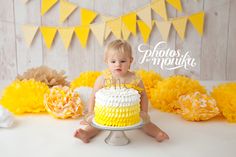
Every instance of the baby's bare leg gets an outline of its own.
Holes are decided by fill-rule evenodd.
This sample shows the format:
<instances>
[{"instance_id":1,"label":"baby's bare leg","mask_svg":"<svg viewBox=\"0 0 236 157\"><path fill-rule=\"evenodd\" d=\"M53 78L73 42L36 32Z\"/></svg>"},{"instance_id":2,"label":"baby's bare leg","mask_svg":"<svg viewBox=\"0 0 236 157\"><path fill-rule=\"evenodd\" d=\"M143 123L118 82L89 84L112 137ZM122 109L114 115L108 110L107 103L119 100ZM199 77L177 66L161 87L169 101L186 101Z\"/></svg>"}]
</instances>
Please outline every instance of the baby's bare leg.
<instances>
[{"instance_id":1,"label":"baby's bare leg","mask_svg":"<svg viewBox=\"0 0 236 157\"><path fill-rule=\"evenodd\" d=\"M84 143L88 143L90 140L91 139L95 136L100 132L100 130L91 126L88 126L84 129L86 130L80 129L76 130L75 135L74 133L74 137L81 139Z\"/></svg>"},{"instance_id":2,"label":"baby's bare leg","mask_svg":"<svg viewBox=\"0 0 236 157\"><path fill-rule=\"evenodd\" d=\"M166 139L169 139L169 136L163 131L153 123L151 122L149 122L143 126L142 129L144 132L152 137L153 137L159 142L161 142Z\"/></svg>"}]
</instances>

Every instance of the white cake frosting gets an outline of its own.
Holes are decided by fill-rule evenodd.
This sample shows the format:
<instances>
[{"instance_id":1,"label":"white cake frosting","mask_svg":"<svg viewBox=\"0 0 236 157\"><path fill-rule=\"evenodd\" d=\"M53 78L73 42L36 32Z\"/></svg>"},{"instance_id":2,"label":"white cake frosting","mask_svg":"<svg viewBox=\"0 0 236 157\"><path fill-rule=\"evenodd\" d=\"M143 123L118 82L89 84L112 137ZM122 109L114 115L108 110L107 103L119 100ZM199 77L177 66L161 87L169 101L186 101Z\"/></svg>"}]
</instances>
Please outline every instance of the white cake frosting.
<instances>
[{"instance_id":1,"label":"white cake frosting","mask_svg":"<svg viewBox=\"0 0 236 157\"><path fill-rule=\"evenodd\" d=\"M113 126L117 127L128 126L133 125L139 122L140 122L140 95L137 90L130 88L118 88L113 87L109 88L103 88L96 92L95 97L95 105L94 109L95 115L95 121L99 124L107 126Z\"/></svg>"},{"instance_id":2,"label":"white cake frosting","mask_svg":"<svg viewBox=\"0 0 236 157\"><path fill-rule=\"evenodd\" d=\"M135 90L131 88L118 88L112 87L110 88L103 88L98 91L97 91L95 95L96 99L95 101L100 105L107 106L114 106L112 107L121 106L129 106L133 104L136 104L140 102L140 96L137 90Z\"/></svg>"}]
</instances>

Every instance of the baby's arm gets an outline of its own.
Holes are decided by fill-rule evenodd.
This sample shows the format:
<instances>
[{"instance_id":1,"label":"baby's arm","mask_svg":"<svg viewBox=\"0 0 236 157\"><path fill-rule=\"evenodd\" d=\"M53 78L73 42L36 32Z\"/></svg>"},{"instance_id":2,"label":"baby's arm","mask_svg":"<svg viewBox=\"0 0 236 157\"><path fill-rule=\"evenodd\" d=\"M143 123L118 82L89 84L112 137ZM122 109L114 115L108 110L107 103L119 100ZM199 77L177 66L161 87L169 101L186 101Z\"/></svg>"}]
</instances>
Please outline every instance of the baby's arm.
<instances>
[{"instance_id":1,"label":"baby's arm","mask_svg":"<svg viewBox=\"0 0 236 157\"><path fill-rule=\"evenodd\" d=\"M90 96L88 103L88 112L91 113L94 111L95 98L95 94L99 89L103 88L104 79L103 75L102 75L98 77L94 85L94 87L91 95Z\"/></svg>"},{"instance_id":2,"label":"baby's arm","mask_svg":"<svg viewBox=\"0 0 236 157\"><path fill-rule=\"evenodd\" d=\"M146 114L148 111L148 100L144 85L142 81L143 80L141 80L138 85L140 87L143 89L144 89L141 94L141 103L140 101L141 107L141 111L145 112Z\"/></svg>"}]
</instances>

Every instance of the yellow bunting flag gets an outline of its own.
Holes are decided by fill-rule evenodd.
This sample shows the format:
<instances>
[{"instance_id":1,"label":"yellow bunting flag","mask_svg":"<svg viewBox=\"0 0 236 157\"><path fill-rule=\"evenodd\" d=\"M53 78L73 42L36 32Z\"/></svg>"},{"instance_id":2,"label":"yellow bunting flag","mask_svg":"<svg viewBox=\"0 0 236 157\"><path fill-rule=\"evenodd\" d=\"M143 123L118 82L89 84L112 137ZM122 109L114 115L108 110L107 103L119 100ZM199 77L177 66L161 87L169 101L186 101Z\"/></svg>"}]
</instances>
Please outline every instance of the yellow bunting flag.
<instances>
[{"instance_id":1,"label":"yellow bunting flag","mask_svg":"<svg viewBox=\"0 0 236 157\"><path fill-rule=\"evenodd\" d=\"M151 29L147 24L140 20L136 21L138 22L139 29L143 38L143 40L146 44L148 40L151 32Z\"/></svg>"},{"instance_id":2,"label":"yellow bunting flag","mask_svg":"<svg viewBox=\"0 0 236 157\"><path fill-rule=\"evenodd\" d=\"M106 40L110 34L111 33L111 29L106 25L105 27L105 31L104 40ZM114 18L114 17L105 16L101 16L103 22L106 22Z\"/></svg>"},{"instance_id":3,"label":"yellow bunting flag","mask_svg":"<svg viewBox=\"0 0 236 157\"><path fill-rule=\"evenodd\" d=\"M104 23L92 24L91 23L90 27L94 35L98 41L100 45L103 45L105 32L105 26L106 28L105 21Z\"/></svg>"},{"instance_id":4,"label":"yellow bunting flag","mask_svg":"<svg viewBox=\"0 0 236 157\"><path fill-rule=\"evenodd\" d=\"M173 25L178 34L183 41L185 37L186 26L187 24L187 17L182 17L180 18L174 19L172 22Z\"/></svg>"},{"instance_id":5,"label":"yellow bunting flag","mask_svg":"<svg viewBox=\"0 0 236 157\"><path fill-rule=\"evenodd\" d=\"M158 29L161 35L163 40L167 41L168 39L169 34L171 26L171 22L169 21L161 21L159 22L157 21L155 22Z\"/></svg>"},{"instance_id":6,"label":"yellow bunting flag","mask_svg":"<svg viewBox=\"0 0 236 157\"><path fill-rule=\"evenodd\" d=\"M166 8L165 0L156 0L151 3L151 8L159 15L165 20L168 20Z\"/></svg>"},{"instance_id":7,"label":"yellow bunting flag","mask_svg":"<svg viewBox=\"0 0 236 157\"><path fill-rule=\"evenodd\" d=\"M43 15L49 10L56 4L58 0L42 0L41 3L41 15Z\"/></svg>"},{"instance_id":8,"label":"yellow bunting flag","mask_svg":"<svg viewBox=\"0 0 236 157\"><path fill-rule=\"evenodd\" d=\"M124 40L128 40L129 37L131 33L129 29L123 24L122 25L122 36Z\"/></svg>"},{"instance_id":9,"label":"yellow bunting flag","mask_svg":"<svg viewBox=\"0 0 236 157\"><path fill-rule=\"evenodd\" d=\"M76 28L75 26L75 31L76 35L78 38L80 42L82 47L85 48L86 47L89 34L90 30L89 26L77 26Z\"/></svg>"},{"instance_id":10,"label":"yellow bunting flag","mask_svg":"<svg viewBox=\"0 0 236 157\"><path fill-rule=\"evenodd\" d=\"M134 12L132 12L126 15L122 16L122 21L125 25L127 29L131 32L132 32L133 35L136 35L136 13Z\"/></svg>"},{"instance_id":11,"label":"yellow bunting flag","mask_svg":"<svg viewBox=\"0 0 236 157\"><path fill-rule=\"evenodd\" d=\"M97 14L96 12L83 8L80 9L81 17L81 24L82 26L87 25L88 25L96 18Z\"/></svg>"},{"instance_id":12,"label":"yellow bunting flag","mask_svg":"<svg viewBox=\"0 0 236 157\"><path fill-rule=\"evenodd\" d=\"M190 17L189 15L189 19L192 24L199 34L201 36L203 35L204 21L204 12L198 12L200 13L192 14Z\"/></svg>"},{"instance_id":13,"label":"yellow bunting flag","mask_svg":"<svg viewBox=\"0 0 236 157\"><path fill-rule=\"evenodd\" d=\"M166 0L166 1L180 12L182 12L182 7L181 0Z\"/></svg>"},{"instance_id":14,"label":"yellow bunting flag","mask_svg":"<svg viewBox=\"0 0 236 157\"><path fill-rule=\"evenodd\" d=\"M106 22L108 23L106 23L109 28L110 28L112 32L118 40L119 39L121 38L121 27L122 23L121 18L120 16L119 18L113 19L109 21Z\"/></svg>"},{"instance_id":15,"label":"yellow bunting flag","mask_svg":"<svg viewBox=\"0 0 236 157\"><path fill-rule=\"evenodd\" d=\"M58 31L61 37L65 47L66 47L67 50L71 42L72 37L73 37L74 30L73 26L72 28L68 27L69 28L58 28Z\"/></svg>"},{"instance_id":16,"label":"yellow bunting flag","mask_svg":"<svg viewBox=\"0 0 236 157\"><path fill-rule=\"evenodd\" d=\"M22 25L22 30L24 34L24 38L26 43L27 43L28 46L30 46L34 38L36 33L37 33L38 27L39 26L35 26L25 25L23 27Z\"/></svg>"},{"instance_id":17,"label":"yellow bunting flag","mask_svg":"<svg viewBox=\"0 0 236 157\"><path fill-rule=\"evenodd\" d=\"M138 15L140 19L146 23L151 30L152 25L151 12L151 6L149 5L145 6L147 7L142 8L137 11L137 15Z\"/></svg>"},{"instance_id":18,"label":"yellow bunting flag","mask_svg":"<svg viewBox=\"0 0 236 157\"><path fill-rule=\"evenodd\" d=\"M61 0L60 3L60 22L63 23L72 13L77 7L78 6L74 4L65 0Z\"/></svg>"},{"instance_id":19,"label":"yellow bunting flag","mask_svg":"<svg viewBox=\"0 0 236 157\"><path fill-rule=\"evenodd\" d=\"M52 44L56 34L57 30L57 28L53 27L49 27L44 26L40 27L40 30L43 36L45 43L48 49L49 48L50 48Z\"/></svg>"}]
</instances>

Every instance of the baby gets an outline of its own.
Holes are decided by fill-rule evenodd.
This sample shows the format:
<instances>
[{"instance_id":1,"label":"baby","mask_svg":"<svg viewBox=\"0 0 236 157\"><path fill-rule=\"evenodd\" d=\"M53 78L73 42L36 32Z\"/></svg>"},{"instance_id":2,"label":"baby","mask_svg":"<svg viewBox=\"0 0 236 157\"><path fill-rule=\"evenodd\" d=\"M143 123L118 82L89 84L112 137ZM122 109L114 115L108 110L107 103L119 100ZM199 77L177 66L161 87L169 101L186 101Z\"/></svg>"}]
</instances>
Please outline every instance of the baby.
<instances>
[{"instance_id":1,"label":"baby","mask_svg":"<svg viewBox=\"0 0 236 157\"><path fill-rule=\"evenodd\" d=\"M129 71L131 64L133 60L132 54L132 50L130 45L128 42L121 40L115 40L108 45L105 50L105 59L104 57L105 62L108 66L108 71L114 79L120 80L120 82L126 82L124 83L134 82L131 80L137 80L137 75L133 72ZM164 140L169 139L168 135L159 128L153 123L151 122L147 122L142 128L143 131L147 134L154 138L159 142L161 142ZM76 130L74 136L80 139L85 143L89 143L90 139L97 135L100 131L100 130L91 126L86 126L85 130L81 129ZM95 97L95 93L100 89L104 87L104 82L107 77L105 72L104 74L97 78L96 82L95 83L94 88L89 100L89 107L88 112L91 113L94 111ZM141 103L141 109L144 113L148 114L148 101L147 97L142 80L140 78L138 82L137 83L137 86L143 90L140 92L141 98L140 105Z\"/></svg>"}]
</instances>

